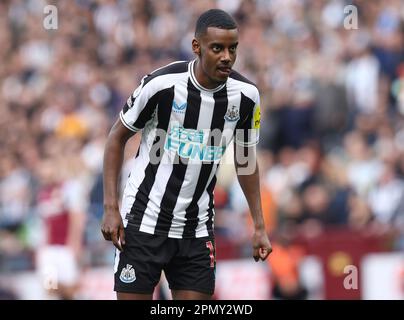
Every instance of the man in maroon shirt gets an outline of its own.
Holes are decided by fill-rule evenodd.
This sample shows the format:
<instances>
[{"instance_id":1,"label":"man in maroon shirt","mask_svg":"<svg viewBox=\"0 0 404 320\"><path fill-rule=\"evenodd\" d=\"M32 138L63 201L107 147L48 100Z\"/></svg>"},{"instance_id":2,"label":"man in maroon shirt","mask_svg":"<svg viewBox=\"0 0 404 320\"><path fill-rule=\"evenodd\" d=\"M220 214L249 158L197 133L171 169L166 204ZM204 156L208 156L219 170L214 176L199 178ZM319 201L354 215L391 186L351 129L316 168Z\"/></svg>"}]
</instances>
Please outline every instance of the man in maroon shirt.
<instances>
[{"instance_id":1,"label":"man in maroon shirt","mask_svg":"<svg viewBox=\"0 0 404 320\"><path fill-rule=\"evenodd\" d=\"M37 202L37 207L38 213L42 218L45 236L43 240L43 244L38 251L37 258L37 267L42 278L43 284L50 293L55 293L62 299L73 299L78 288L79 272L79 259L82 247L83 234L85 218L85 209L86 203L81 184L76 180L63 178L61 172L58 168L57 162L49 160L44 160L39 167L38 173L41 185L38 193Z\"/></svg>"}]
</instances>

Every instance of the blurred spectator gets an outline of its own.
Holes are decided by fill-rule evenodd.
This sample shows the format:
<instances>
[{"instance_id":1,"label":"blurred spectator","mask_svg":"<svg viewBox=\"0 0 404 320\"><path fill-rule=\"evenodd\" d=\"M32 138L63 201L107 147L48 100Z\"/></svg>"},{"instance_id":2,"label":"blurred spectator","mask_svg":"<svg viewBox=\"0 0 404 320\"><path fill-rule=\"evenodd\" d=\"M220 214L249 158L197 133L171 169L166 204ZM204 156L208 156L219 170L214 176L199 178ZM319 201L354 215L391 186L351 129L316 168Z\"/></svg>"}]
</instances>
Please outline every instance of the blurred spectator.
<instances>
[{"instance_id":1,"label":"blurred spectator","mask_svg":"<svg viewBox=\"0 0 404 320\"><path fill-rule=\"evenodd\" d=\"M348 180L356 192L362 196L366 196L370 190L374 187L381 173L382 167L381 161L375 156L362 135L356 131L345 135L345 147L347 151L348 161L347 169L348 173Z\"/></svg>"},{"instance_id":2,"label":"blurred spectator","mask_svg":"<svg viewBox=\"0 0 404 320\"><path fill-rule=\"evenodd\" d=\"M376 220L381 223L394 225L397 219L404 214L404 182L398 178L394 166L386 165L376 187L369 193L369 204Z\"/></svg>"},{"instance_id":3,"label":"blurred spectator","mask_svg":"<svg viewBox=\"0 0 404 320\"><path fill-rule=\"evenodd\" d=\"M354 31L349 39L349 46L353 59L348 63L346 73L346 88L351 112L366 113L371 113L375 112L378 106L379 78L379 61L371 54L370 47L370 35L365 31Z\"/></svg>"},{"instance_id":4,"label":"blurred spectator","mask_svg":"<svg viewBox=\"0 0 404 320\"><path fill-rule=\"evenodd\" d=\"M38 169L38 175L41 181L38 197L37 211L43 220L45 235L44 243L39 249L37 255L37 266L39 274L43 277L43 283L51 293L56 293L61 299L73 299L78 288L80 273L80 261L83 254L83 235L85 223L86 207L87 200L79 181L73 177L62 176L57 162L47 159L42 161Z\"/></svg>"},{"instance_id":5,"label":"blurred spectator","mask_svg":"<svg viewBox=\"0 0 404 320\"><path fill-rule=\"evenodd\" d=\"M275 299L300 300L306 299L308 294L307 290L301 283L299 272L299 265L304 255L304 251L302 247L293 243L296 234L295 225L292 223L286 223L278 228L273 245L273 250L277 253L267 259L273 276L273 285L272 294Z\"/></svg>"},{"instance_id":6,"label":"blurred spectator","mask_svg":"<svg viewBox=\"0 0 404 320\"><path fill-rule=\"evenodd\" d=\"M11 154L1 159L1 176L2 178L0 182L0 228L6 228L17 229L28 216L31 203L30 187L30 173L21 165L16 155Z\"/></svg>"}]
</instances>

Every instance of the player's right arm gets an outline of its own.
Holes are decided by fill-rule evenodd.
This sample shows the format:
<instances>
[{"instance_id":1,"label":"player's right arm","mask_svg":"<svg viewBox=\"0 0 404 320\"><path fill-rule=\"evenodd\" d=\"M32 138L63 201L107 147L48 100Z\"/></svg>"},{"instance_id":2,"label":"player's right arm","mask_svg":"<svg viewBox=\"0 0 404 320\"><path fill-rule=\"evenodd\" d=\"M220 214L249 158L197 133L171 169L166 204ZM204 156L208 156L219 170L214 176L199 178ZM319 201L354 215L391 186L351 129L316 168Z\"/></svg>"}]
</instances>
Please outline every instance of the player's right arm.
<instances>
[{"instance_id":1,"label":"player's right arm","mask_svg":"<svg viewBox=\"0 0 404 320\"><path fill-rule=\"evenodd\" d=\"M108 136L104 152L103 171L103 185L104 209L101 230L105 240L112 241L115 247L122 251L122 247L125 243L125 237L123 224L119 209L119 200L118 183L123 161L125 145L128 140L134 133L134 132L123 125L120 119L118 119L113 126Z\"/></svg>"},{"instance_id":2,"label":"player's right arm","mask_svg":"<svg viewBox=\"0 0 404 320\"><path fill-rule=\"evenodd\" d=\"M158 69L156 71L144 77L139 85L127 100L119 115L119 119L115 123L110 132L107 140L104 153L103 182L104 206L104 211L101 230L105 239L112 242L120 251L125 243L125 238L123 222L119 211L118 186L118 182L123 162L125 145L129 138L137 132L142 130L148 121L154 116L159 100L159 92L168 86L167 82L158 77Z\"/></svg>"}]
</instances>

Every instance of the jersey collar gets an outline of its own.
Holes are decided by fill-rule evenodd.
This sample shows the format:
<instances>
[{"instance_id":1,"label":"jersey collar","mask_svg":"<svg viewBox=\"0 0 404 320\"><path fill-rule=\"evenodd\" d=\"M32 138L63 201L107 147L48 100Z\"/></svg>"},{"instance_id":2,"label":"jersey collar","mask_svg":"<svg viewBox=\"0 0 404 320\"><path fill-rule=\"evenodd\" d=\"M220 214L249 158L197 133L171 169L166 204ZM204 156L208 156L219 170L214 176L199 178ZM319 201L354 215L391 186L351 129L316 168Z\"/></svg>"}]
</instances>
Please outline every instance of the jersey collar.
<instances>
[{"instance_id":1,"label":"jersey collar","mask_svg":"<svg viewBox=\"0 0 404 320\"><path fill-rule=\"evenodd\" d=\"M196 88L202 91L210 92L212 93L217 92L224 88L226 84L226 82L221 85L217 87L212 89L208 89L199 84L199 83L196 78L194 71L194 65L196 61L196 59L190 62L189 65L188 70L189 68L190 77L191 81Z\"/></svg>"}]
</instances>

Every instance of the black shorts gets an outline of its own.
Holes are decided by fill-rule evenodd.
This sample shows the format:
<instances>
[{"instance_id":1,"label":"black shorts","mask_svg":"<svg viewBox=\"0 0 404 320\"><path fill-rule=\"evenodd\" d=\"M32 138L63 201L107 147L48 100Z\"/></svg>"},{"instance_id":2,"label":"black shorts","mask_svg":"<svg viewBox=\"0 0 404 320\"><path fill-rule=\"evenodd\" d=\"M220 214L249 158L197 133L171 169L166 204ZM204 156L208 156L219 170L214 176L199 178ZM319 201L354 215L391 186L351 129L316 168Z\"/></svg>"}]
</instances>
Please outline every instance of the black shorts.
<instances>
[{"instance_id":1,"label":"black shorts","mask_svg":"<svg viewBox=\"0 0 404 320\"><path fill-rule=\"evenodd\" d=\"M213 295L215 286L215 271L216 265L214 241L214 237L207 237L188 239L176 239L158 235L154 235L138 231L135 227L128 224L125 230L125 244L123 252L116 251L116 262L118 266L115 273L115 283L114 290L118 292L137 293L149 294L153 292L160 279L163 269L171 290L190 290Z\"/></svg>"}]
</instances>

